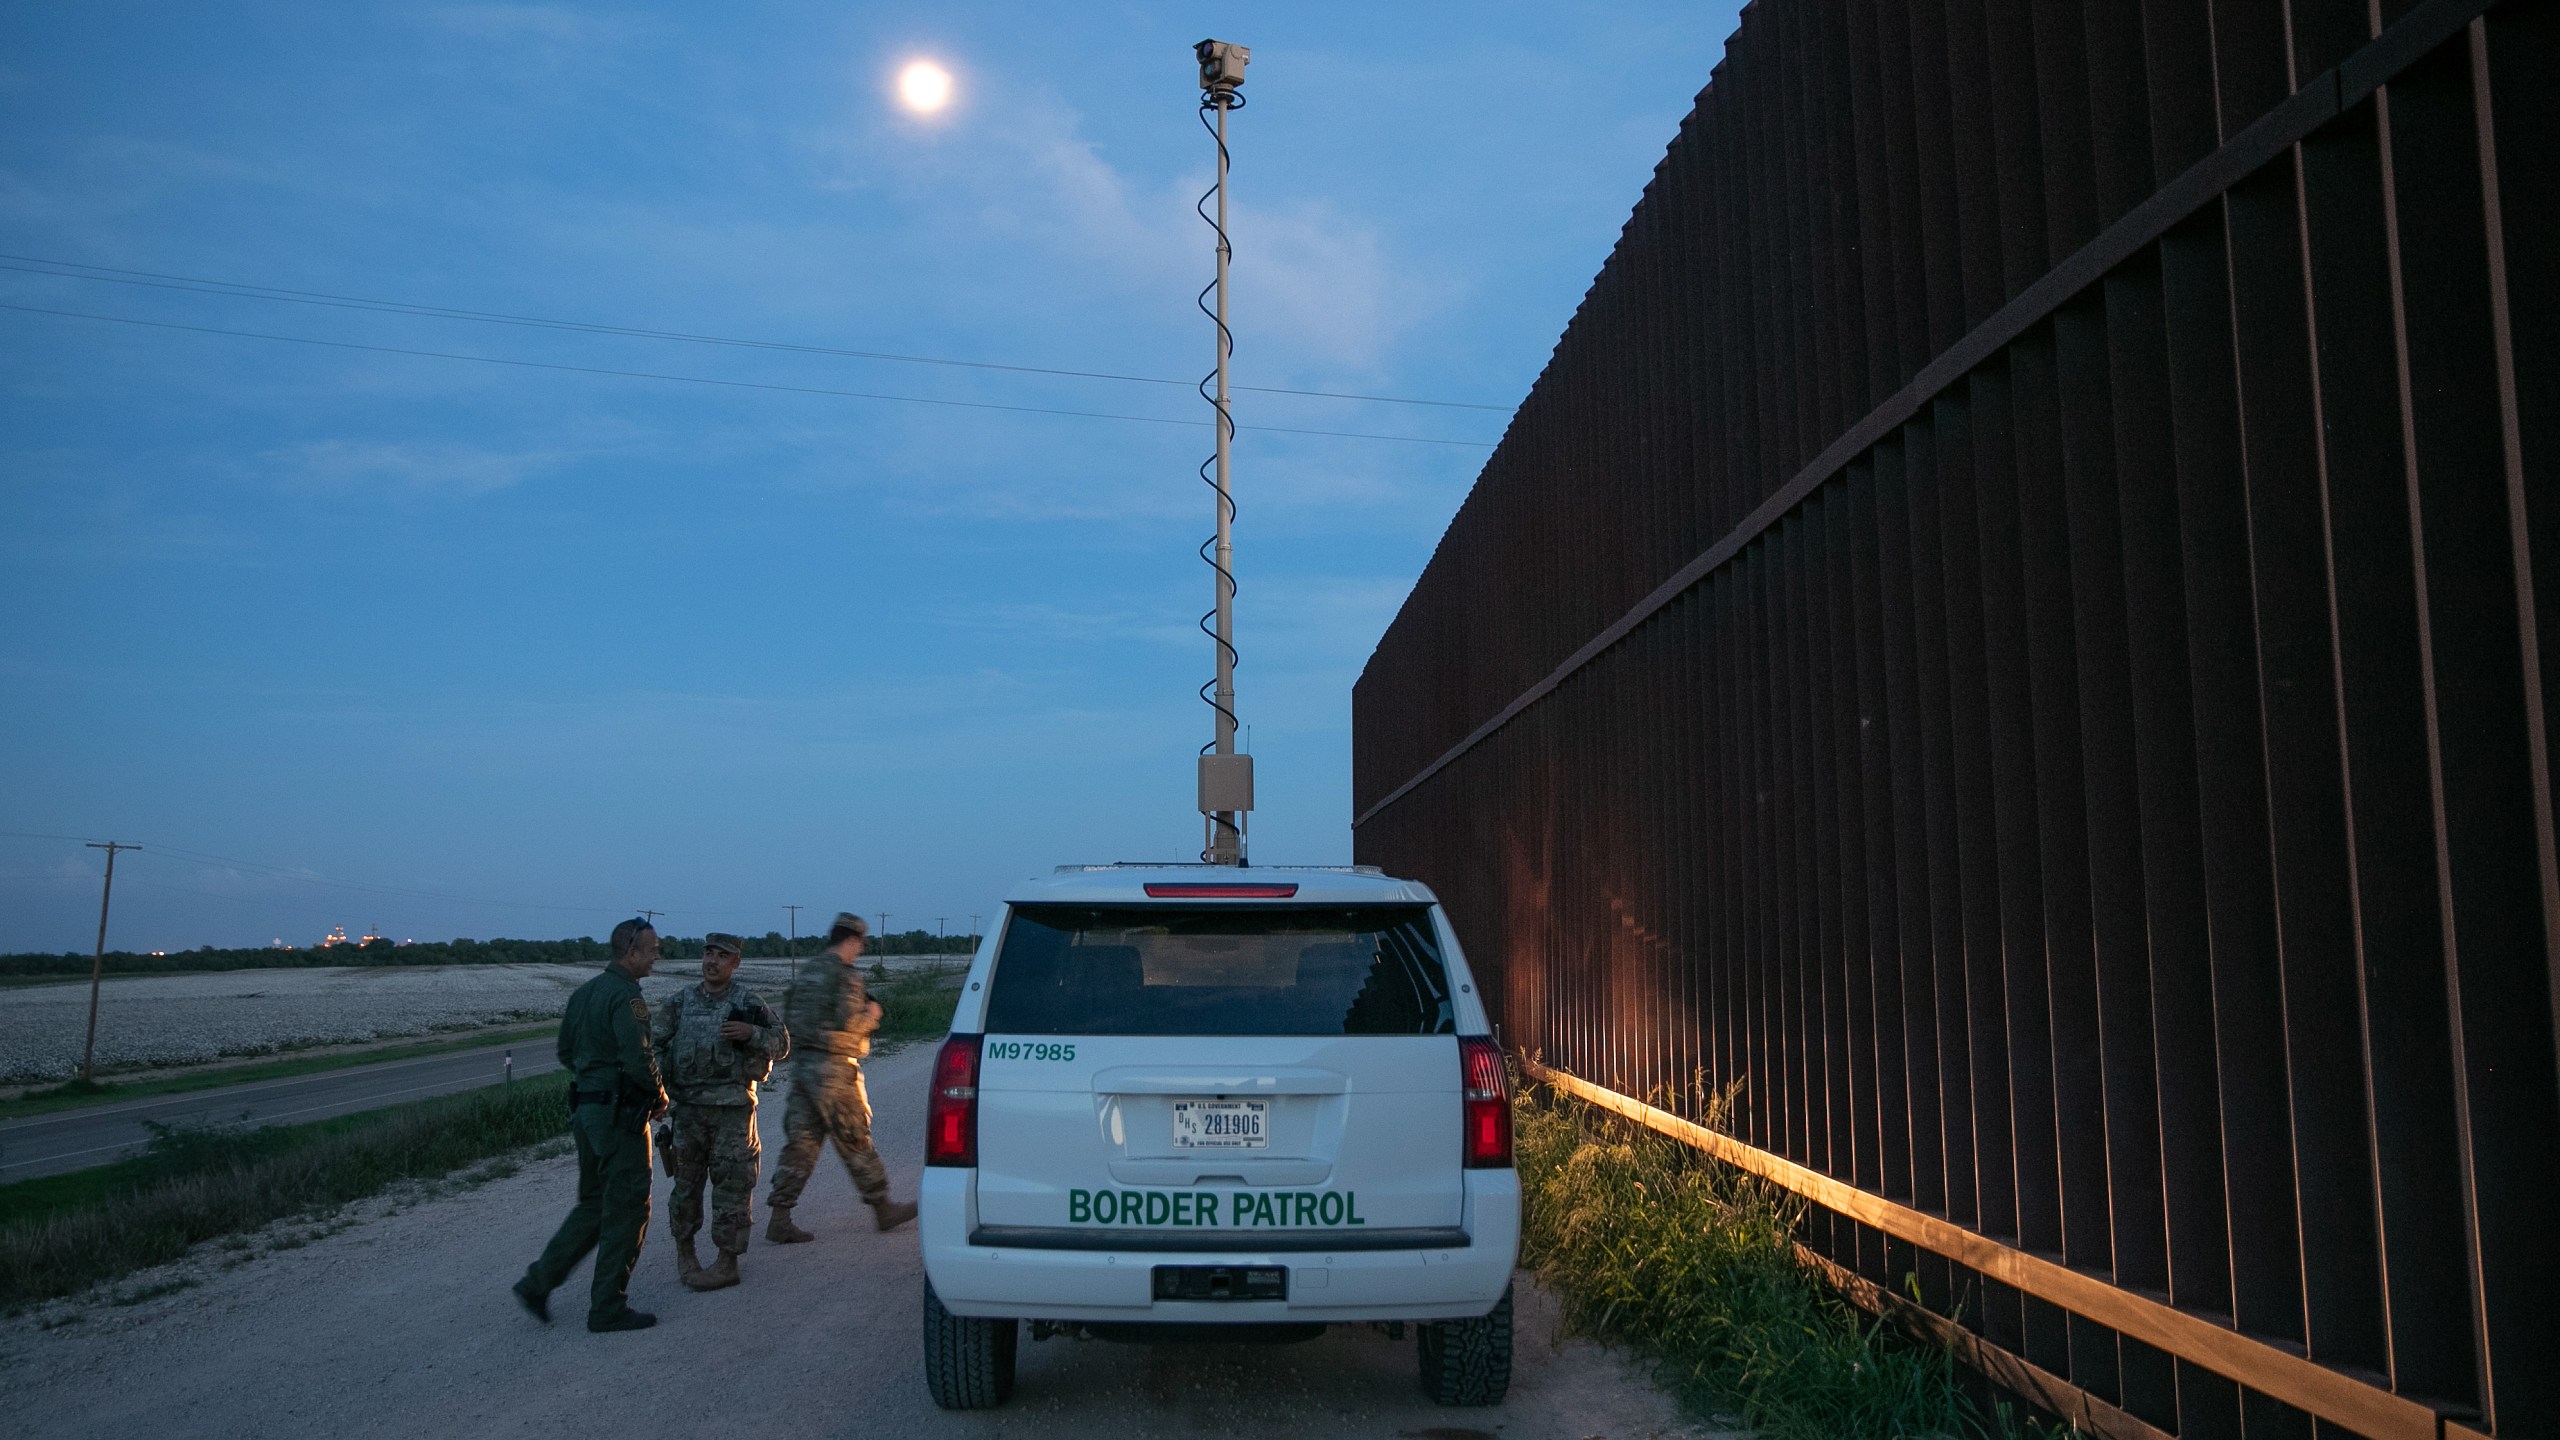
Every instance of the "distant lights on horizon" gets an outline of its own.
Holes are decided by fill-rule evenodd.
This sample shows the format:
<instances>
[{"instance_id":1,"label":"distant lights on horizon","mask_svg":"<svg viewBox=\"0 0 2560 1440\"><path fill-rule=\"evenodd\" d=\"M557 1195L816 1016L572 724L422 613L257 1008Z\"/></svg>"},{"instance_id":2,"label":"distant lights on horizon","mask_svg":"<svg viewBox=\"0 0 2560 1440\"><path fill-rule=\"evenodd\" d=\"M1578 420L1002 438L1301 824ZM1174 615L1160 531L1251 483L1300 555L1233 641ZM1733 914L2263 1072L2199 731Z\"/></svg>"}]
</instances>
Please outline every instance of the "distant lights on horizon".
<instances>
[{"instance_id":1,"label":"distant lights on horizon","mask_svg":"<svg viewBox=\"0 0 2560 1440\"><path fill-rule=\"evenodd\" d=\"M945 67L929 59L917 59L907 64L898 75L897 88L901 103L911 112L922 115L934 114L944 109L952 98L954 84L952 75Z\"/></svg>"}]
</instances>

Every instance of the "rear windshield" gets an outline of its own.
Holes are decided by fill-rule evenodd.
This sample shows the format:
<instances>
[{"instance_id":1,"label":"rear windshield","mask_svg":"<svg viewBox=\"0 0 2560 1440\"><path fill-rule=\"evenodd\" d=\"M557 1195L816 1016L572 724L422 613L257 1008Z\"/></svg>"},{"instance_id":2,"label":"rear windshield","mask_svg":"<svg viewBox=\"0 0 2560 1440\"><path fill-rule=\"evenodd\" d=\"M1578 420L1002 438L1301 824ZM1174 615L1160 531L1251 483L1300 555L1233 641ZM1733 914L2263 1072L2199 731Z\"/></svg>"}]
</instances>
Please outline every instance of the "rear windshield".
<instances>
[{"instance_id":1,"label":"rear windshield","mask_svg":"<svg viewBox=\"0 0 2560 1440\"><path fill-rule=\"evenodd\" d=\"M1454 1033L1447 977L1427 907L1070 906L1026 905L1012 910L990 982L986 1030L1002 1034L1174 1035L1421 1035Z\"/></svg>"}]
</instances>

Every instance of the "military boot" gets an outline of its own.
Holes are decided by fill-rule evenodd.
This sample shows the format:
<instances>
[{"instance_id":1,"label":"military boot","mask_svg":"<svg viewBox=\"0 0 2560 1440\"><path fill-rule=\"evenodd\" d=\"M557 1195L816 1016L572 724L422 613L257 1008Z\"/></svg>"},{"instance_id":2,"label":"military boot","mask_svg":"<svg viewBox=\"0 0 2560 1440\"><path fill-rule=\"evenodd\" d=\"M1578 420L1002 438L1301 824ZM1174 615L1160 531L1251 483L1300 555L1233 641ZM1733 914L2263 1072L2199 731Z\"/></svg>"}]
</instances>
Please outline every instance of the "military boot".
<instances>
[{"instance_id":1,"label":"military boot","mask_svg":"<svg viewBox=\"0 0 2560 1440\"><path fill-rule=\"evenodd\" d=\"M676 1257L680 1283L693 1287L696 1276L702 1272L703 1266L698 1254L694 1237L687 1236L678 1240Z\"/></svg>"},{"instance_id":2,"label":"military boot","mask_svg":"<svg viewBox=\"0 0 2560 1440\"><path fill-rule=\"evenodd\" d=\"M513 1283L512 1291L525 1309L537 1319L547 1324L551 1321L547 1301L548 1292L539 1288L532 1276L528 1275Z\"/></svg>"},{"instance_id":3,"label":"military boot","mask_svg":"<svg viewBox=\"0 0 2560 1440\"><path fill-rule=\"evenodd\" d=\"M878 1230L885 1232L893 1230L915 1218L918 1213L918 1206L911 1202L893 1202L886 1199L872 1203Z\"/></svg>"},{"instance_id":4,"label":"military boot","mask_svg":"<svg viewBox=\"0 0 2560 1440\"><path fill-rule=\"evenodd\" d=\"M765 1236L769 1243L786 1244L808 1242L816 1238L813 1234L797 1227L791 1220L792 1206L776 1205L771 1207L771 1214Z\"/></svg>"},{"instance_id":5,"label":"military boot","mask_svg":"<svg viewBox=\"0 0 2560 1440\"><path fill-rule=\"evenodd\" d=\"M740 1279L737 1253L723 1249L717 1252L716 1260L708 1267L699 1267L692 1273L684 1277L683 1282L688 1288L698 1291L712 1291L737 1285Z\"/></svg>"}]
</instances>

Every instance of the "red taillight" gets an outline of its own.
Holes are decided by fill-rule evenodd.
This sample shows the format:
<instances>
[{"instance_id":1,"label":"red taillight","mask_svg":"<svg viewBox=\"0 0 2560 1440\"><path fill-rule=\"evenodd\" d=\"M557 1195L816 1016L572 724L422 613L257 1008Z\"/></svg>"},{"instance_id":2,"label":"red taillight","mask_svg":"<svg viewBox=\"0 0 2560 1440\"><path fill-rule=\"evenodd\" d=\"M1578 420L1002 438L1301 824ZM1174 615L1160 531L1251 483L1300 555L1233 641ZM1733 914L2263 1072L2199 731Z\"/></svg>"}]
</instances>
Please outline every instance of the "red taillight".
<instances>
[{"instance_id":1,"label":"red taillight","mask_svg":"<svg viewBox=\"0 0 2560 1440\"><path fill-rule=\"evenodd\" d=\"M1150 898L1286 899L1294 897L1299 887L1294 883L1147 883L1143 888Z\"/></svg>"},{"instance_id":2,"label":"red taillight","mask_svg":"<svg viewBox=\"0 0 2560 1440\"><path fill-rule=\"evenodd\" d=\"M1469 1168L1510 1168L1513 1163L1512 1119L1503 1054L1495 1041L1485 1037L1462 1037L1459 1041L1462 1073L1464 1128L1464 1165Z\"/></svg>"},{"instance_id":3,"label":"red taillight","mask_svg":"<svg viewBox=\"0 0 2560 1440\"><path fill-rule=\"evenodd\" d=\"M977 1165L976 1144L977 1085L982 1037L976 1034L951 1034L937 1054L928 1101L926 1165L930 1166L971 1168Z\"/></svg>"}]
</instances>

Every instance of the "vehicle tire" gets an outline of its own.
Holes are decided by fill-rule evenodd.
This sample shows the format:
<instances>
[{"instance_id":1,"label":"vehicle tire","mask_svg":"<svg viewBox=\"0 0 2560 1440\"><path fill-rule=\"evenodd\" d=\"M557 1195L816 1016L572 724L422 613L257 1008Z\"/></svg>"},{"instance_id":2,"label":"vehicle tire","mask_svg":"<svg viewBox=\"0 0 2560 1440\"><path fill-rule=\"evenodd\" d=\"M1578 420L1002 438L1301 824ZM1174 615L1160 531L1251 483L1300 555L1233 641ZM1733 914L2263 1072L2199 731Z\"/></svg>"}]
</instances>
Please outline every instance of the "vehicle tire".
<instances>
[{"instance_id":1,"label":"vehicle tire","mask_svg":"<svg viewBox=\"0 0 2560 1440\"><path fill-rule=\"evenodd\" d=\"M923 1344L926 1381L933 1401L941 1408L954 1410L992 1408L1009 1400L1013 1388L1018 1340L1018 1321L1011 1319L980 1319L955 1316L946 1310L928 1280L923 1289Z\"/></svg>"},{"instance_id":2,"label":"vehicle tire","mask_svg":"<svg viewBox=\"0 0 2560 1440\"><path fill-rule=\"evenodd\" d=\"M1436 1403L1446 1406L1480 1406L1500 1403L1506 1394L1511 1374L1513 1342L1513 1294L1508 1286L1493 1311L1478 1319L1419 1323L1416 1328L1421 1385Z\"/></svg>"}]
</instances>

